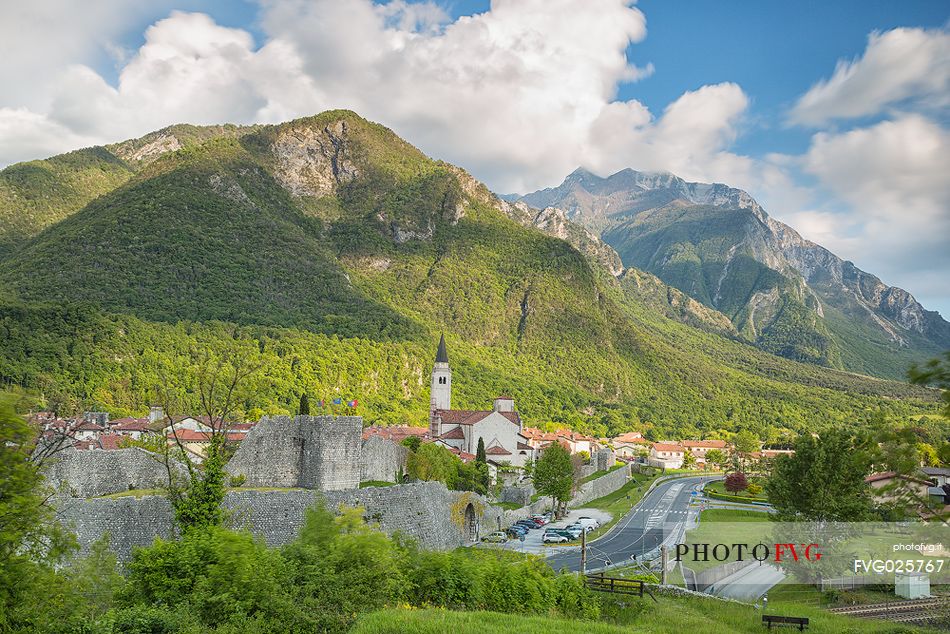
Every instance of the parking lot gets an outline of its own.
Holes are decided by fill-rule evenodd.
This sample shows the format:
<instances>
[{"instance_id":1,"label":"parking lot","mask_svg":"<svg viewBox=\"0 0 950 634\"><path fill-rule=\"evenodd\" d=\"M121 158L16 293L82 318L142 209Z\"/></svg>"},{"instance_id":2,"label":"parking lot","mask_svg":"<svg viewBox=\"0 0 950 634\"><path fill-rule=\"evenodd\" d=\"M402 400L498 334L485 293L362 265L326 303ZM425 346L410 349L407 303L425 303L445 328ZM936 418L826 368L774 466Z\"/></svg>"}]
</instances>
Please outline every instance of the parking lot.
<instances>
[{"instance_id":1,"label":"parking lot","mask_svg":"<svg viewBox=\"0 0 950 634\"><path fill-rule=\"evenodd\" d=\"M549 554L554 549L561 549L579 548L580 540L561 544L542 544L542 538L546 528L563 528L573 523L582 517L589 517L595 519L602 525L611 519L611 514L595 509L580 509L570 510L568 515L563 519L552 522L538 529L529 530L524 536L524 542L517 538L511 539L503 543L488 543L482 542L480 546L486 548L499 548L515 550L521 552L536 554ZM502 527L503 531L508 527Z\"/></svg>"}]
</instances>

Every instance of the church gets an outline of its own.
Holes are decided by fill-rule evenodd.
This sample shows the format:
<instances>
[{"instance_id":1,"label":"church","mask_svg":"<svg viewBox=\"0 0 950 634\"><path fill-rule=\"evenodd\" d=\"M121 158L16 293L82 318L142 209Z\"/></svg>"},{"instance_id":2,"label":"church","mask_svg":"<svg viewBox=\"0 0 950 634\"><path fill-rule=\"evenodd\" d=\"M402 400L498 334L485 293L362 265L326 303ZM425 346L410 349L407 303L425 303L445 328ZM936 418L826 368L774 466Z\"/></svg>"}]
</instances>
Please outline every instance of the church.
<instances>
[{"instance_id":1,"label":"church","mask_svg":"<svg viewBox=\"0 0 950 634\"><path fill-rule=\"evenodd\" d=\"M479 439L483 439L487 459L497 464L506 463L515 467L522 467L530 459L534 458L534 449L523 434L523 426L519 415L515 410L513 398L502 396L495 398L492 410L452 410L452 375L443 333L440 340L431 377L430 426L429 434L433 441L446 446L465 459L472 459L476 453Z\"/></svg>"}]
</instances>

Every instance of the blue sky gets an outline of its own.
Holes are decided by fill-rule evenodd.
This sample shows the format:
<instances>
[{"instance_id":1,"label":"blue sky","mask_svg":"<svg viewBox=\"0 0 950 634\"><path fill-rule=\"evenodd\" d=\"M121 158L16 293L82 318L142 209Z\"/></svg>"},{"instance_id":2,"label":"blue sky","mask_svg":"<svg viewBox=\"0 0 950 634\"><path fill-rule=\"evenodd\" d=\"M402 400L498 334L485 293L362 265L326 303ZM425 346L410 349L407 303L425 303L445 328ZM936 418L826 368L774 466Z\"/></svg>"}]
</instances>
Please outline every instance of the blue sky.
<instances>
[{"instance_id":1,"label":"blue sky","mask_svg":"<svg viewBox=\"0 0 950 634\"><path fill-rule=\"evenodd\" d=\"M431 155L461 165L498 192L524 192L556 184L579 164L604 175L623 168L671 171L689 180L724 182L747 190L774 216L862 268L914 293L927 306L950 316L950 183L950 6L947 2L670 0L478 0L259 0L91 0L81 3L45 2L0 4L0 82L17 88L0 94L0 164L46 156L76 147L137 136L172 123L273 122L344 106L388 126Z\"/></svg>"}]
</instances>

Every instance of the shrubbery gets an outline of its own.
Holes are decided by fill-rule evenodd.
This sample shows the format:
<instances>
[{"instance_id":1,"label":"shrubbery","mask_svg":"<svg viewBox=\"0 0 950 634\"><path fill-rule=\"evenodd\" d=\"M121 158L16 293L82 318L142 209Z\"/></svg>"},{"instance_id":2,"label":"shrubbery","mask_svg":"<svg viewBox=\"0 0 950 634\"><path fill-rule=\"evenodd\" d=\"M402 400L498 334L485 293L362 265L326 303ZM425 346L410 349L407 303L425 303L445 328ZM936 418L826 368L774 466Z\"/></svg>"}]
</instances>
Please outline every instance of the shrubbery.
<instances>
[{"instance_id":1,"label":"shrubbery","mask_svg":"<svg viewBox=\"0 0 950 634\"><path fill-rule=\"evenodd\" d=\"M99 543L91 555L57 571L48 569L29 606L20 613L36 617L18 622L20 631L43 633L159 634L217 632L345 632L361 613L398 605L554 615L578 618L597 618L600 605L576 575L555 573L543 560L494 551L461 550L449 553L422 551L399 537L391 538L366 523L358 509L346 509L337 517L320 503L308 511L299 538L283 548L270 548L247 532L214 527L195 527L177 541L156 540L153 545L136 550L124 576L118 575L115 558L107 551L107 542Z\"/></svg>"}]
</instances>

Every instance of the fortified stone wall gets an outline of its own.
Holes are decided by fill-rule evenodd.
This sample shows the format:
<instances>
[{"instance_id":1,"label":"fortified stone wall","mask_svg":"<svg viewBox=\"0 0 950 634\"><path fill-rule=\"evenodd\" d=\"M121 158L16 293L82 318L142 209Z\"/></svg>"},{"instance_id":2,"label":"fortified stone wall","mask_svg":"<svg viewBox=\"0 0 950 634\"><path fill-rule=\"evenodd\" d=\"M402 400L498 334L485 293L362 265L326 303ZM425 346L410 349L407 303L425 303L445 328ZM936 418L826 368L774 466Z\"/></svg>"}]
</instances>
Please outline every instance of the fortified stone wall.
<instances>
[{"instance_id":1,"label":"fortified stone wall","mask_svg":"<svg viewBox=\"0 0 950 634\"><path fill-rule=\"evenodd\" d=\"M594 471L608 470L616 464L616 459L614 451L608 448L604 448L594 453L591 462L596 467Z\"/></svg>"},{"instance_id":2,"label":"fortified stone wall","mask_svg":"<svg viewBox=\"0 0 950 634\"><path fill-rule=\"evenodd\" d=\"M302 487L323 490L338 490L358 487L360 482L362 443L362 417L306 416L279 416L263 418L247 435L226 467L231 475L245 474L245 485L255 487Z\"/></svg>"},{"instance_id":3,"label":"fortified stone wall","mask_svg":"<svg viewBox=\"0 0 950 634\"><path fill-rule=\"evenodd\" d=\"M74 497L96 497L136 489L155 489L167 485L167 474L165 466L157 455L140 448L130 448L114 450L78 450L70 448L59 453L44 466L44 475L47 481L59 494ZM176 464L174 468L180 474L184 473L184 465Z\"/></svg>"},{"instance_id":4,"label":"fortified stone wall","mask_svg":"<svg viewBox=\"0 0 950 634\"><path fill-rule=\"evenodd\" d=\"M578 508L591 501L613 492L622 487L630 478L630 471L629 466L626 465L594 480L584 483L575 494L573 498L568 504L568 508Z\"/></svg>"},{"instance_id":5,"label":"fortified stone wall","mask_svg":"<svg viewBox=\"0 0 950 634\"><path fill-rule=\"evenodd\" d=\"M391 440L375 435L362 442L361 472L360 481L373 481L399 482L406 469L409 449Z\"/></svg>"},{"instance_id":6,"label":"fortified stone wall","mask_svg":"<svg viewBox=\"0 0 950 634\"><path fill-rule=\"evenodd\" d=\"M152 543L156 537L169 538L175 534L172 507L167 497L152 495L143 497L97 498L88 499L62 498L55 501L57 518L69 529L75 532L82 552L88 552L90 545L108 533L111 547L122 562L130 558L133 547L146 546Z\"/></svg>"},{"instance_id":7,"label":"fortified stone wall","mask_svg":"<svg viewBox=\"0 0 950 634\"><path fill-rule=\"evenodd\" d=\"M442 550L455 548L496 530L501 524L502 511L477 494L450 491L441 483L426 482L386 487L332 491L320 494L312 490L290 489L279 491L230 491L225 498L224 505L230 512L230 524L236 528L245 528L261 536L271 546L286 544L296 537L303 523L305 510L316 502L318 495L323 495L328 506L336 511L341 504L364 507L367 521L378 524L387 533L400 532L416 539L422 548ZM139 498L130 496L121 498L63 499L58 503L57 516L75 531L83 552L106 532L110 533L112 546L121 560L129 560L133 547L151 544L156 536L168 538L174 535L173 513L168 500L162 496L146 496Z\"/></svg>"},{"instance_id":8,"label":"fortified stone wall","mask_svg":"<svg viewBox=\"0 0 950 634\"><path fill-rule=\"evenodd\" d=\"M499 502L523 505L530 503L531 499L535 492L534 486L530 485L524 486L506 486L501 489L498 498Z\"/></svg>"}]
</instances>

